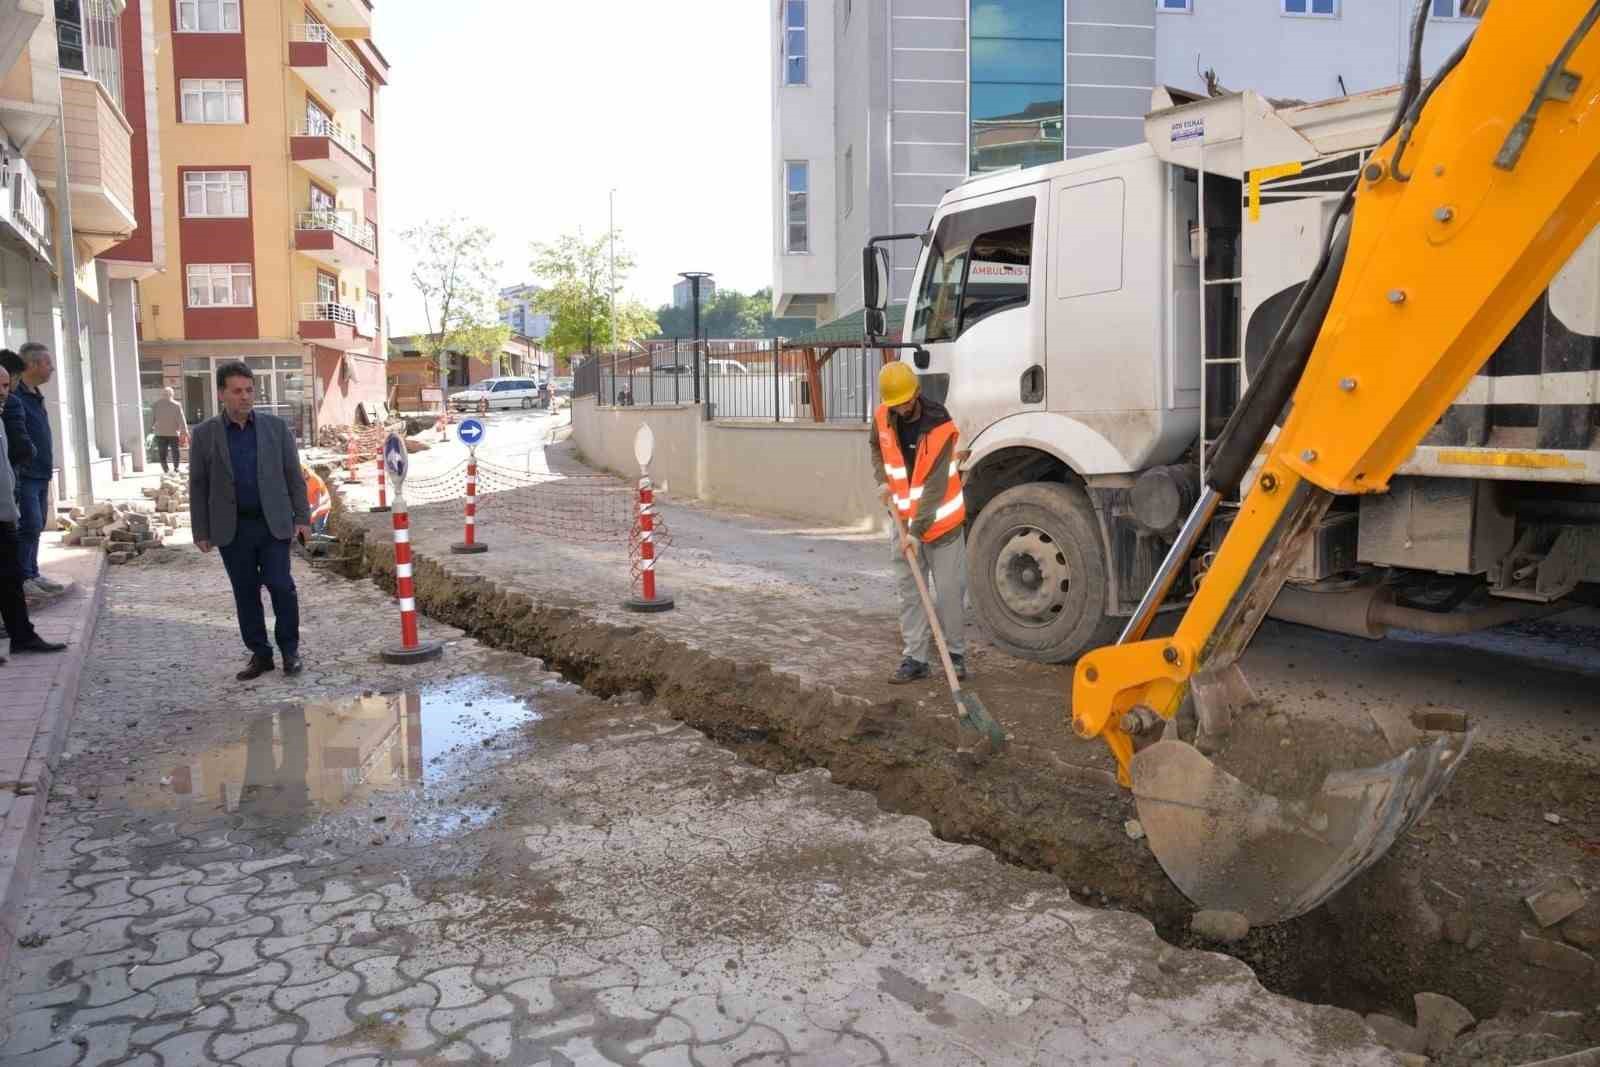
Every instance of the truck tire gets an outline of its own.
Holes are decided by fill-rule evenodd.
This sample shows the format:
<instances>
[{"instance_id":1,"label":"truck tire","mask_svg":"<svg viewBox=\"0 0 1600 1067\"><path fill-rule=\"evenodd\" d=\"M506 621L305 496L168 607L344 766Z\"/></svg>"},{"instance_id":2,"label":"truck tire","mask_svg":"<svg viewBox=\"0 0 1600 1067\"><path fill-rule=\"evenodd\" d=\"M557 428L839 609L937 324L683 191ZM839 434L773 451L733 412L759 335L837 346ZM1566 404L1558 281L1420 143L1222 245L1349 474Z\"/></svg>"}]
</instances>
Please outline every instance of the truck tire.
<instances>
[{"instance_id":1,"label":"truck tire","mask_svg":"<svg viewBox=\"0 0 1600 1067\"><path fill-rule=\"evenodd\" d=\"M1029 483L1003 491L983 509L971 527L968 543L969 588L983 627L1000 648L1020 658L1047 663L1067 662L1096 647L1115 642L1122 622L1107 616L1107 563L1096 517L1087 495L1077 486L1054 483Z\"/></svg>"}]
</instances>

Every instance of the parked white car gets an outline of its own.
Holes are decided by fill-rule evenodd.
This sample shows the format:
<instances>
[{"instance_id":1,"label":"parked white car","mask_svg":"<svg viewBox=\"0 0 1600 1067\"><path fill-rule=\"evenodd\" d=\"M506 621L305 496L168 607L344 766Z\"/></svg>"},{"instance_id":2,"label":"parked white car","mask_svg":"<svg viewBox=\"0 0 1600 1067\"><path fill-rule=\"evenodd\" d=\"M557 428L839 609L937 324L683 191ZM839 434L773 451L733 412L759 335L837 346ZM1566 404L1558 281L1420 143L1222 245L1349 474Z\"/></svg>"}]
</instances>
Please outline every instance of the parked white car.
<instances>
[{"instance_id":1,"label":"parked white car","mask_svg":"<svg viewBox=\"0 0 1600 1067\"><path fill-rule=\"evenodd\" d=\"M487 408L508 407L534 408L540 404L540 396L537 383L533 378L519 377L503 377L484 380L451 396L451 404L457 411L476 411L487 401Z\"/></svg>"}]
</instances>

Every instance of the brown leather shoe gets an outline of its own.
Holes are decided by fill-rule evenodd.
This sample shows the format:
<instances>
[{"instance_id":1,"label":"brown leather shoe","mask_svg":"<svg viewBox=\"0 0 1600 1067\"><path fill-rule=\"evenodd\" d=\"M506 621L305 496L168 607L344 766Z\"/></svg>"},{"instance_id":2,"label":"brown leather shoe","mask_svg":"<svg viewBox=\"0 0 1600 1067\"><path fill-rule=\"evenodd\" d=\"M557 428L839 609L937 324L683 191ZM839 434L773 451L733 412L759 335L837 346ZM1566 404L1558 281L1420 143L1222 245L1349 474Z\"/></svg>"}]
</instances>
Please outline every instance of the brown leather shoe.
<instances>
[{"instance_id":1,"label":"brown leather shoe","mask_svg":"<svg viewBox=\"0 0 1600 1067\"><path fill-rule=\"evenodd\" d=\"M263 674L274 670L274 663L271 656L253 655L245 668L236 674L237 680L244 681L254 680Z\"/></svg>"}]
</instances>

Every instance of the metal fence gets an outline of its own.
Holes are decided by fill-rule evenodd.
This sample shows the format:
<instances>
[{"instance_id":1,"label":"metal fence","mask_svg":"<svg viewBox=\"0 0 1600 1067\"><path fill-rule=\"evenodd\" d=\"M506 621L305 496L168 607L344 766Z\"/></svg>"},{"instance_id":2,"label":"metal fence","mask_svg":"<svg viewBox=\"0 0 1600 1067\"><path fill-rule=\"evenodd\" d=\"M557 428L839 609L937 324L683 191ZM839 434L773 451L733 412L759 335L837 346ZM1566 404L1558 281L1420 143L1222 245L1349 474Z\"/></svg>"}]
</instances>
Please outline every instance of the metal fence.
<instances>
[{"instance_id":1,"label":"metal fence","mask_svg":"<svg viewBox=\"0 0 1600 1067\"><path fill-rule=\"evenodd\" d=\"M595 395L600 406L650 406L703 405L709 418L821 422L865 422L874 408L877 373L884 360L881 350L842 345L792 347L777 338L757 340L704 340L699 347L686 340L648 342L634 351L599 354L583 362L575 371L575 395Z\"/></svg>"}]
</instances>

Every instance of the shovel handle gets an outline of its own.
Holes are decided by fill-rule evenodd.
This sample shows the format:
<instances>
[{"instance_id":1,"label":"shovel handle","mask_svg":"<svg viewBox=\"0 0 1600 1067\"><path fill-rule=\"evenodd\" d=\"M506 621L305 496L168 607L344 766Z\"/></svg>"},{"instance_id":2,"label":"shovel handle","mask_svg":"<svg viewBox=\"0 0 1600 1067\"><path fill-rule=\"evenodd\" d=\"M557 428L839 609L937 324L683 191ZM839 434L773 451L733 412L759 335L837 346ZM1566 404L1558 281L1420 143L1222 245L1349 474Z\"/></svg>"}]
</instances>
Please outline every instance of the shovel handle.
<instances>
[{"instance_id":1,"label":"shovel handle","mask_svg":"<svg viewBox=\"0 0 1600 1067\"><path fill-rule=\"evenodd\" d=\"M915 547L910 540L906 526L899 513L890 507L890 513L896 525L902 551L909 566L920 596L926 618L932 631L949 687L953 695L960 692L960 687L950 655L945 637L942 631L933 602L925 581Z\"/></svg>"}]
</instances>

